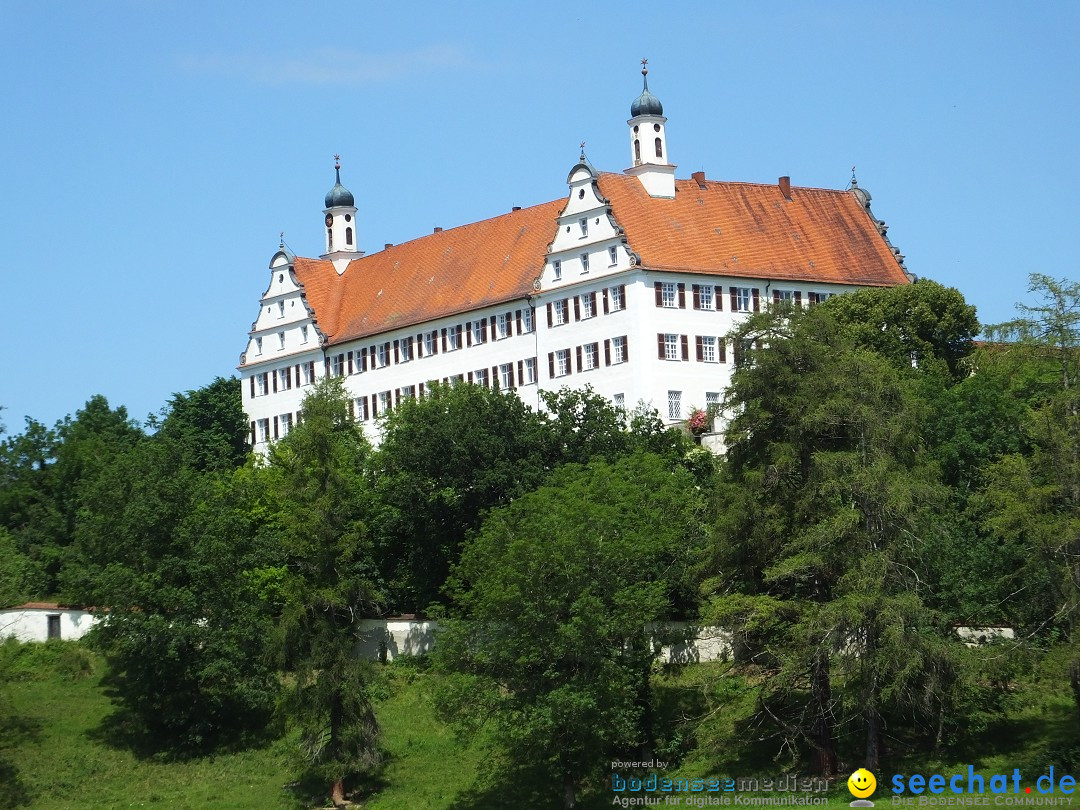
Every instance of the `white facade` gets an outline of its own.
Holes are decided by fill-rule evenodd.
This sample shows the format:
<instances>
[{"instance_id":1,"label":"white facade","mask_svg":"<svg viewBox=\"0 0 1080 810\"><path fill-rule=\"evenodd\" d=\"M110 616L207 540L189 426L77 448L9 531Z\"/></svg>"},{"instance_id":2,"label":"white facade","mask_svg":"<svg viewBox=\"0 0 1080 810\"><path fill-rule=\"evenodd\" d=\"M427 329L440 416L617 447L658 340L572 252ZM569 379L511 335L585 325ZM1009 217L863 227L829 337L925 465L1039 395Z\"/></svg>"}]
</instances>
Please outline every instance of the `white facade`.
<instances>
[{"instance_id":1,"label":"white facade","mask_svg":"<svg viewBox=\"0 0 1080 810\"><path fill-rule=\"evenodd\" d=\"M352 339L324 333L319 324L336 323L337 313L315 312L296 271L297 259L282 246L270 263L270 278L239 367L254 449L261 452L295 425L304 394L316 380L329 374L342 377L353 401L353 411L371 440L378 443L378 418L406 397L422 396L431 383L461 381L514 389L527 405L540 407L540 391L587 385L629 411L644 402L670 424L680 424L696 409L717 403L729 382L737 348L724 338L739 321L780 297L806 306L819 298L860 288L860 275L820 277L812 260L778 273L747 274L745 261L735 254L718 266L674 267L661 260L643 260L599 184L599 174L583 156L567 177L568 193L558 215L550 221L550 242L535 258L543 265L530 290L519 290L514 297L395 326L391 318ZM678 204L684 218L695 214L691 196L707 196L704 175L694 175L697 185L682 185L676 200L675 166L669 160L665 116L646 85L629 118L632 166L623 173L637 178L648 197L633 204L654 206L661 227ZM363 254L356 247L356 210L339 177L324 209L327 253L338 276L368 272L348 263ZM766 212L781 219L797 208L788 179L783 177ZM867 197L846 205L866 220L865 229L885 245L883 225L872 218ZM451 251L454 231L468 231L465 226L396 247L422 253L424 241L440 237ZM681 226L651 242L676 245ZM882 252L902 280L902 275L890 246ZM400 293L371 280L378 295ZM476 272L502 272L484 266Z\"/></svg>"},{"instance_id":2,"label":"white facade","mask_svg":"<svg viewBox=\"0 0 1080 810\"><path fill-rule=\"evenodd\" d=\"M50 639L72 640L82 638L100 619L87 610L42 603L30 603L0 611L0 638L13 637L22 642L32 641L43 642Z\"/></svg>"}]
</instances>

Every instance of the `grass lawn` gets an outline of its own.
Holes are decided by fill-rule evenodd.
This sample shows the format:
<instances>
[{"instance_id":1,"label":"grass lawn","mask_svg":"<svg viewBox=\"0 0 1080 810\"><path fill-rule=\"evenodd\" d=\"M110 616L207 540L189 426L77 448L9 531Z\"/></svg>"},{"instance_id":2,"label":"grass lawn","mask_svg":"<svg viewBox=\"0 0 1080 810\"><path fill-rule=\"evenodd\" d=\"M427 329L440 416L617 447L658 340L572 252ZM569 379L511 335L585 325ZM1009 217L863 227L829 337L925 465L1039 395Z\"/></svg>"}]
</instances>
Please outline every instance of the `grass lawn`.
<instances>
[{"instance_id":1,"label":"grass lawn","mask_svg":"<svg viewBox=\"0 0 1080 810\"><path fill-rule=\"evenodd\" d=\"M15 719L14 729L0 736L0 809L23 787L31 810L89 810L142 807L246 810L301 810L312 806L317 789L293 787L285 741L270 742L261 747L176 763L144 758L109 738L107 719L116 709L103 682L104 661L75 643L36 645L34 652L15 652L9 645L0 645L13 677L2 689L7 701L2 710ZM415 666L398 664L384 668L376 708L383 731L386 762L379 776L362 787L363 806L375 810L488 810L559 807L558 794L541 779L486 765L490 750L480 742L466 743L434 718L431 696L435 676ZM797 769L773 761L769 750L742 742L732 717L744 716L750 697L745 685L706 664L660 675L654 686L659 715L671 720L670 750L689 749L681 764L658 775L685 779L784 773ZM911 753L878 774L877 807L893 806L890 780L894 772L948 775L967 772L969 761L987 782L995 772L1010 775L1019 766L1026 788L1046 769L1049 741L1069 740L1076 726L1074 707L1064 694L1032 692L1030 697L1017 701L1009 714L991 722L981 734L933 757ZM733 793L677 793L659 807L741 806ZM582 798L581 810L612 807L616 795L607 788ZM836 780L827 792L828 808L843 808L852 800L842 780ZM692 728L679 719L705 715L710 719ZM17 784L3 768L3 759L17 769ZM1073 806L1080 808L1080 794L1073 794ZM997 806L988 789L988 807Z\"/></svg>"}]
</instances>

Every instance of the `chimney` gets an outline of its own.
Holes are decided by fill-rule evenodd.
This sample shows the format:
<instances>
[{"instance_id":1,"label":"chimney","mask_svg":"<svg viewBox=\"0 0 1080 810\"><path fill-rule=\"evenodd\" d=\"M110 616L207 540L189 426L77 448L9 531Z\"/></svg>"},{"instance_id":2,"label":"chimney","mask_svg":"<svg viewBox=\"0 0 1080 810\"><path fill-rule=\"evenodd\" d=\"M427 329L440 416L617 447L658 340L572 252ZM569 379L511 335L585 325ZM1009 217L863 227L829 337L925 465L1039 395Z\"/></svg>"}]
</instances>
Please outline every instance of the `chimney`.
<instances>
[{"instance_id":1,"label":"chimney","mask_svg":"<svg viewBox=\"0 0 1080 810\"><path fill-rule=\"evenodd\" d=\"M433 232L434 233L440 233L444 230L443 229L442 227L434 227Z\"/></svg>"},{"instance_id":2,"label":"chimney","mask_svg":"<svg viewBox=\"0 0 1080 810\"><path fill-rule=\"evenodd\" d=\"M790 201L792 200L791 193L791 185L789 176L780 176L778 182L779 188L785 200Z\"/></svg>"},{"instance_id":3,"label":"chimney","mask_svg":"<svg viewBox=\"0 0 1080 810\"><path fill-rule=\"evenodd\" d=\"M516 212L521 210L521 206L513 206L512 208L512 212Z\"/></svg>"},{"instance_id":4,"label":"chimney","mask_svg":"<svg viewBox=\"0 0 1080 810\"><path fill-rule=\"evenodd\" d=\"M384 250L393 247L393 243L385 243L384 246Z\"/></svg>"},{"instance_id":5,"label":"chimney","mask_svg":"<svg viewBox=\"0 0 1080 810\"><path fill-rule=\"evenodd\" d=\"M693 180L697 182L698 188L704 190L705 188L705 175L704 171L698 171L691 174Z\"/></svg>"}]
</instances>

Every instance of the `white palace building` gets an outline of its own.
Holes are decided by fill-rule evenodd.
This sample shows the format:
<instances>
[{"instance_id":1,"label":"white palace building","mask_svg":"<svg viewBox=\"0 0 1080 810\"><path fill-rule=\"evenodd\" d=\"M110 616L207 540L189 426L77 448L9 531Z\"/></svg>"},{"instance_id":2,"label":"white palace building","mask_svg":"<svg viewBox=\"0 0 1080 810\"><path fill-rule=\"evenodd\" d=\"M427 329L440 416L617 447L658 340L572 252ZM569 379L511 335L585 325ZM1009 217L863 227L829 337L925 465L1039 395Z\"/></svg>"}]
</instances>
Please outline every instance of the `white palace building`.
<instances>
[{"instance_id":1,"label":"white palace building","mask_svg":"<svg viewBox=\"0 0 1080 810\"><path fill-rule=\"evenodd\" d=\"M669 154L663 106L648 90L647 76L642 94L631 104L628 134L630 167L621 173L598 172L584 157L569 171L567 197L432 234L370 254L359 251L355 197L337 181L324 199L325 253L317 259L296 257L282 245L270 262L270 277L239 366L253 446L258 452L290 431L310 384L326 374L344 377L355 415L377 443L376 419L408 397L422 396L432 382L463 381L515 391L528 405L540 407L539 391L588 385L621 407L647 403L673 424L687 419L691 409L718 402L733 369L734 349L723 338L740 318L775 301L788 300L804 306L859 287L906 284L910 279L900 254L886 239L886 225L871 214L870 195L853 181L848 190L793 187L786 176L774 184L713 181L700 172L679 180Z\"/></svg>"}]
</instances>

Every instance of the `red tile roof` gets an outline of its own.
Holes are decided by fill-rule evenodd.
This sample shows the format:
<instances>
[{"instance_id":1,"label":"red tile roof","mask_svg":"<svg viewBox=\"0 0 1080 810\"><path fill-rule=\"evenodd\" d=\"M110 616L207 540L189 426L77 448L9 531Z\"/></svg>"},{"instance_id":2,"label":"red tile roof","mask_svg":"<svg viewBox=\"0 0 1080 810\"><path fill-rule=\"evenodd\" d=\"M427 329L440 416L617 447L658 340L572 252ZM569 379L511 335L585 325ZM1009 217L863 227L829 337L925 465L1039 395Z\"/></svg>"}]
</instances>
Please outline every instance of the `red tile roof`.
<instances>
[{"instance_id":1,"label":"red tile roof","mask_svg":"<svg viewBox=\"0 0 1080 810\"><path fill-rule=\"evenodd\" d=\"M845 191L790 187L791 201L785 199L777 185L707 181L702 189L696 180L676 180L676 199L651 198L636 177L601 172L597 180L602 194L609 199L615 218L624 229L630 248L640 255L644 268L769 279L880 286L904 284L909 281L873 222L852 193Z\"/></svg>"},{"instance_id":2,"label":"red tile roof","mask_svg":"<svg viewBox=\"0 0 1080 810\"><path fill-rule=\"evenodd\" d=\"M884 286L908 283L907 277L871 219L849 191L792 187L787 201L777 185L691 180L676 180L676 199L651 198L636 177L600 172L597 182L630 246L647 269L792 281ZM566 203L564 198L478 222L435 233L352 261L340 277L329 260L297 258L293 266L322 332L335 344L528 296L544 266L546 249L556 234L556 219Z\"/></svg>"}]
</instances>

